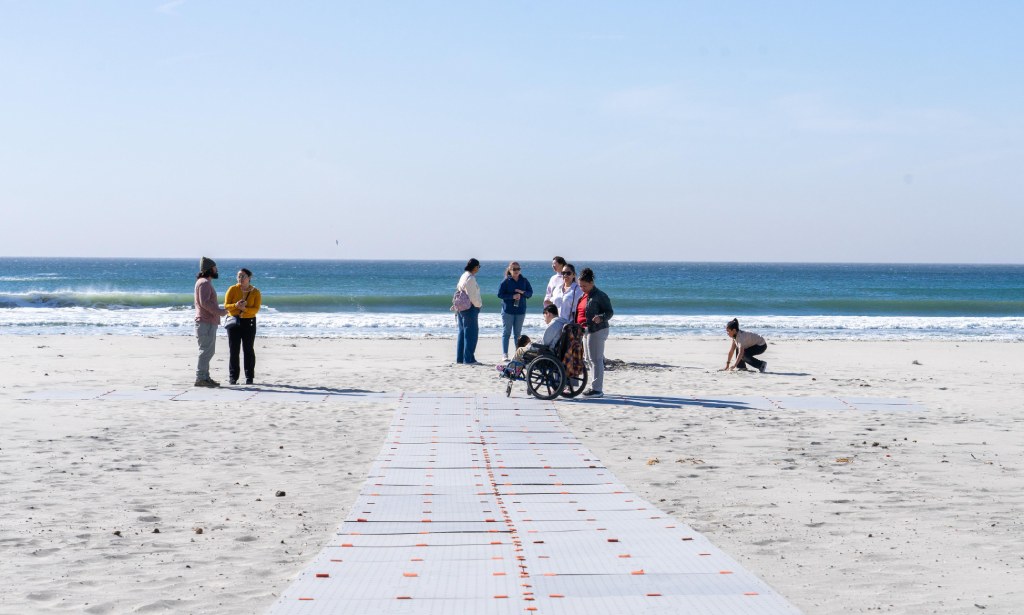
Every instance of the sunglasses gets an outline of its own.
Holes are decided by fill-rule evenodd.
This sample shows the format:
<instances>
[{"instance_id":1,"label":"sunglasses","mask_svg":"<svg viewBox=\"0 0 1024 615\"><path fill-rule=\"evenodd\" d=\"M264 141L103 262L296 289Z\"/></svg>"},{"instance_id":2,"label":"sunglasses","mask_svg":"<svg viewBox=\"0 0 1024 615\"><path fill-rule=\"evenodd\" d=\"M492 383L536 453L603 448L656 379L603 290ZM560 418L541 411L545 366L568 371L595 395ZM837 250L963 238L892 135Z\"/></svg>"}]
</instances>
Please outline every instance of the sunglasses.
<instances>
[{"instance_id":1,"label":"sunglasses","mask_svg":"<svg viewBox=\"0 0 1024 615\"><path fill-rule=\"evenodd\" d=\"M510 270L515 271L521 271L521 268L517 267L514 267Z\"/></svg>"},{"instance_id":2,"label":"sunglasses","mask_svg":"<svg viewBox=\"0 0 1024 615\"><path fill-rule=\"evenodd\" d=\"M562 277L563 276L570 276L574 275L574 273L570 271L565 271L561 272Z\"/></svg>"}]
</instances>

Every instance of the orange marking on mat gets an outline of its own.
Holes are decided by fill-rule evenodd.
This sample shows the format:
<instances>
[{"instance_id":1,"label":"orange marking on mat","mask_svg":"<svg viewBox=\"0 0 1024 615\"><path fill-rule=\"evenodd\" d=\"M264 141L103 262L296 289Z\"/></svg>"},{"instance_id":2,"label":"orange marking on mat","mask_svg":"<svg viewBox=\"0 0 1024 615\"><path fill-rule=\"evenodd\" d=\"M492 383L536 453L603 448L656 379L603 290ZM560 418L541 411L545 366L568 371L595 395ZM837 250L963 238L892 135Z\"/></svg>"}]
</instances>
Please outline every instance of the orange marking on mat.
<instances>
[{"instance_id":1,"label":"orange marking on mat","mask_svg":"<svg viewBox=\"0 0 1024 615\"><path fill-rule=\"evenodd\" d=\"M507 599L508 597L508 596L503 594L499 594L494 596L495 599Z\"/></svg>"},{"instance_id":2,"label":"orange marking on mat","mask_svg":"<svg viewBox=\"0 0 1024 615\"><path fill-rule=\"evenodd\" d=\"M646 596L651 597L659 597L663 594L657 593L647 593Z\"/></svg>"},{"instance_id":3,"label":"orange marking on mat","mask_svg":"<svg viewBox=\"0 0 1024 615\"><path fill-rule=\"evenodd\" d=\"M316 573L316 578L329 578L330 575L327 573Z\"/></svg>"},{"instance_id":4,"label":"orange marking on mat","mask_svg":"<svg viewBox=\"0 0 1024 615\"><path fill-rule=\"evenodd\" d=\"M418 577L418 575L417 573L409 572L405 572L404 574L403 572L403 577L408 577L410 578L414 577Z\"/></svg>"},{"instance_id":5,"label":"orange marking on mat","mask_svg":"<svg viewBox=\"0 0 1024 615\"><path fill-rule=\"evenodd\" d=\"M297 599L301 601L313 601L314 599L315 598L305 597L301 597Z\"/></svg>"},{"instance_id":6,"label":"orange marking on mat","mask_svg":"<svg viewBox=\"0 0 1024 615\"><path fill-rule=\"evenodd\" d=\"M549 594L549 597L552 598L564 598L565 596L561 594Z\"/></svg>"},{"instance_id":7,"label":"orange marking on mat","mask_svg":"<svg viewBox=\"0 0 1024 615\"><path fill-rule=\"evenodd\" d=\"M744 594L742 595L749 596L755 596L759 595L758 592L744 592Z\"/></svg>"},{"instance_id":8,"label":"orange marking on mat","mask_svg":"<svg viewBox=\"0 0 1024 615\"><path fill-rule=\"evenodd\" d=\"M724 570L722 571L720 571L719 574L723 574L724 575L729 574L733 574L733 572L732 571Z\"/></svg>"},{"instance_id":9,"label":"orange marking on mat","mask_svg":"<svg viewBox=\"0 0 1024 615\"><path fill-rule=\"evenodd\" d=\"M634 575L644 575L645 573L646 572L642 569L634 571L633 571L629 574Z\"/></svg>"}]
</instances>

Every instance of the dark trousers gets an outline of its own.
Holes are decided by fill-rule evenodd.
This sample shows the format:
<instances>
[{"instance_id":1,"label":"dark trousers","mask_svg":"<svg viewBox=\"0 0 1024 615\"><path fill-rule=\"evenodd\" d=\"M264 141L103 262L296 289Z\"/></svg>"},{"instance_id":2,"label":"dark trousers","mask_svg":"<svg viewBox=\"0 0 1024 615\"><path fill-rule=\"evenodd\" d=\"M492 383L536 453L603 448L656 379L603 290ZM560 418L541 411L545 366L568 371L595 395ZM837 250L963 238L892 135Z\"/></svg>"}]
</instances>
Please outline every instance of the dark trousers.
<instances>
[{"instance_id":1,"label":"dark trousers","mask_svg":"<svg viewBox=\"0 0 1024 615\"><path fill-rule=\"evenodd\" d=\"M229 380L238 380L240 372L239 365L239 359L240 349L244 351L244 370L246 379L253 379L255 363L254 341L256 334L256 318L241 318L238 326L227 330L229 347Z\"/></svg>"},{"instance_id":2,"label":"dark trousers","mask_svg":"<svg viewBox=\"0 0 1024 615\"><path fill-rule=\"evenodd\" d=\"M765 352L767 348L767 344L760 344L760 345L749 347L743 351L743 357L740 362L740 365L749 365L759 370L764 365L764 361L754 358L757 355L759 355Z\"/></svg>"},{"instance_id":3,"label":"dark trousers","mask_svg":"<svg viewBox=\"0 0 1024 615\"><path fill-rule=\"evenodd\" d=\"M471 305L470 308L457 313L458 330L457 347L457 363L472 363L476 362L475 353L479 332L478 317L481 309Z\"/></svg>"}]
</instances>

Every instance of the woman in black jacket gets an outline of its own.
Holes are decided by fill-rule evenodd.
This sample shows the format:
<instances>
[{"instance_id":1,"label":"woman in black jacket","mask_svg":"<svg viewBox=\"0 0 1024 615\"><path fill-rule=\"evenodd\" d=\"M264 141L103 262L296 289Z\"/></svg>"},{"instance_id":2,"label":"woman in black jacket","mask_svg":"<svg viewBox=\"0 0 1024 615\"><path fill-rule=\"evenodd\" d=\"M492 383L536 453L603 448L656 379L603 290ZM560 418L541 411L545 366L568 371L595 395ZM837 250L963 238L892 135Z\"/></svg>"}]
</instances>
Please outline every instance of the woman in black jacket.
<instances>
[{"instance_id":1,"label":"woman in black jacket","mask_svg":"<svg viewBox=\"0 0 1024 615\"><path fill-rule=\"evenodd\" d=\"M591 388L583 393L584 397L598 398L603 396L604 356L604 350L609 331L609 321L614 313L609 296L594 285L594 274L591 268L584 268L578 279L579 286L586 293L585 298L580 302L586 301L585 309L585 325L587 331L584 342L584 348L586 352L586 359L590 365L590 371L593 376Z\"/></svg>"}]
</instances>

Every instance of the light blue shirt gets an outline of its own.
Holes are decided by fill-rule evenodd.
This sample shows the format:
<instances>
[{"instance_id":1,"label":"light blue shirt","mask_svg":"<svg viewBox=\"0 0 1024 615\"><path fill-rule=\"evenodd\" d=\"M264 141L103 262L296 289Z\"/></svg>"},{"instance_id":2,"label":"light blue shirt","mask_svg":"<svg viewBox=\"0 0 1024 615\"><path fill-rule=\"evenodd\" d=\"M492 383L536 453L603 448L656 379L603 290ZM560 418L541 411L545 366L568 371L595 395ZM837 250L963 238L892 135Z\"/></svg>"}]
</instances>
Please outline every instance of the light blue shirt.
<instances>
[{"instance_id":1,"label":"light blue shirt","mask_svg":"<svg viewBox=\"0 0 1024 615\"><path fill-rule=\"evenodd\" d=\"M545 331L542 340L542 344L551 347L559 340L562 328L569 322L564 318L560 316L552 320Z\"/></svg>"}]
</instances>

